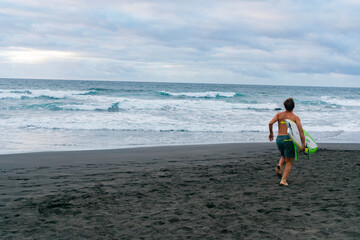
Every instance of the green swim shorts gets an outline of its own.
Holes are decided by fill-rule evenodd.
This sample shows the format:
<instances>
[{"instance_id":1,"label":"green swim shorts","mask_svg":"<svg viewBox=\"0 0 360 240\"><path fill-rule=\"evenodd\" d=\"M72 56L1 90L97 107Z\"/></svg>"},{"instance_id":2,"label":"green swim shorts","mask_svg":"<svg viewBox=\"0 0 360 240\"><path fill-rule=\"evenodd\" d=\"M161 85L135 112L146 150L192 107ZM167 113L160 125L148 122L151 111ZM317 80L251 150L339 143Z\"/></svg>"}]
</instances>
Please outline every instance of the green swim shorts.
<instances>
[{"instance_id":1,"label":"green swim shorts","mask_svg":"<svg viewBox=\"0 0 360 240\"><path fill-rule=\"evenodd\" d=\"M296 157L295 156L295 151L294 144L291 139L288 135L279 135L281 136L277 136L276 140L277 146L280 152L281 152L281 156L292 158Z\"/></svg>"}]
</instances>

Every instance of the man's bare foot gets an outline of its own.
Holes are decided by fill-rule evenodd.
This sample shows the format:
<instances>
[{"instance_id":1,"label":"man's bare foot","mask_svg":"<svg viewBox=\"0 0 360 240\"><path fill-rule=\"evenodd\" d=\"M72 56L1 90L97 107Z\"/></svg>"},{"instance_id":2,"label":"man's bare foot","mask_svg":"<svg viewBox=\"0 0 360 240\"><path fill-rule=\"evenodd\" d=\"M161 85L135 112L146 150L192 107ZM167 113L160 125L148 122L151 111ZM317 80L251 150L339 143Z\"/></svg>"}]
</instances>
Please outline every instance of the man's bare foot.
<instances>
[{"instance_id":1,"label":"man's bare foot","mask_svg":"<svg viewBox=\"0 0 360 240\"><path fill-rule=\"evenodd\" d=\"M288 186L290 185L286 182L281 181L279 185L282 186Z\"/></svg>"},{"instance_id":2,"label":"man's bare foot","mask_svg":"<svg viewBox=\"0 0 360 240\"><path fill-rule=\"evenodd\" d=\"M276 173L278 176L282 176L282 174L280 165L277 165L276 168Z\"/></svg>"}]
</instances>

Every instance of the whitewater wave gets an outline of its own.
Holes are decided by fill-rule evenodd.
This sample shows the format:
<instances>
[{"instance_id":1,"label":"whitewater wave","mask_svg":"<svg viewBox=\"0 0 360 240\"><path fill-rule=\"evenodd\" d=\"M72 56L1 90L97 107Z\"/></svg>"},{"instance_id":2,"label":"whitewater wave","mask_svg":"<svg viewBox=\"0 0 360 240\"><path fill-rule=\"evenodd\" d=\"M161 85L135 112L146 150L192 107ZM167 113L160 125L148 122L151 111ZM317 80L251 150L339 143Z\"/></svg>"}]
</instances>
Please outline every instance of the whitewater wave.
<instances>
[{"instance_id":1,"label":"whitewater wave","mask_svg":"<svg viewBox=\"0 0 360 240\"><path fill-rule=\"evenodd\" d=\"M180 92L176 93L174 92L160 91L159 93L164 96L181 97L186 98L184 97L193 98L231 98L240 96L244 96L244 95L234 92L218 92L214 91L200 92Z\"/></svg>"},{"instance_id":2,"label":"whitewater wave","mask_svg":"<svg viewBox=\"0 0 360 240\"><path fill-rule=\"evenodd\" d=\"M341 106L360 107L360 99L348 99L336 97L324 96L322 96L321 99L324 102L328 104L336 105Z\"/></svg>"},{"instance_id":3,"label":"whitewater wave","mask_svg":"<svg viewBox=\"0 0 360 240\"><path fill-rule=\"evenodd\" d=\"M271 111L278 107L278 105L273 103L242 103L222 101L217 101L214 99L199 99L195 101L190 99L142 99L127 97L118 97L99 95L98 96L82 94L78 92L69 92L63 93L55 95L47 94L47 98L53 97L54 101L44 101L40 103L37 101L14 101L15 105L1 109L18 110L26 109L33 110L39 110L44 109L54 111L107 111L111 112L134 111L146 111L171 112L175 113L182 112L186 115L193 111L198 111L198 113L207 113L227 111L239 111L243 110L254 111ZM44 96L43 93L38 92L36 96ZM36 94L32 93L34 98ZM60 101L57 99L63 99Z\"/></svg>"},{"instance_id":4,"label":"whitewater wave","mask_svg":"<svg viewBox=\"0 0 360 240\"><path fill-rule=\"evenodd\" d=\"M59 99L63 99L78 95L83 95L89 93L89 91L80 91L64 90L66 91L58 90L59 91L46 89L44 90L15 90L1 89L0 92L0 99L16 99L35 98L39 98L43 97L44 98Z\"/></svg>"},{"instance_id":5,"label":"whitewater wave","mask_svg":"<svg viewBox=\"0 0 360 240\"><path fill-rule=\"evenodd\" d=\"M0 119L0 124L1 128L12 129L23 129L70 130L98 130L117 131L160 132L195 132L222 133L232 133L234 134L246 132L263 133L265 139L268 132L268 122L270 118L264 118L262 112L252 118L244 118L241 114L225 112L218 114L202 113L192 116L183 116L170 114L166 115L143 112L142 113L126 112L115 112L105 111L100 113L92 112L68 112L62 113L55 111L47 115L39 115L29 114L25 116L14 116L10 122L8 119ZM336 124L330 125L308 124L304 122L303 126L312 136L316 138L319 132L324 133L336 133L341 134L344 132L360 132L360 128L355 121L344 125Z\"/></svg>"}]
</instances>

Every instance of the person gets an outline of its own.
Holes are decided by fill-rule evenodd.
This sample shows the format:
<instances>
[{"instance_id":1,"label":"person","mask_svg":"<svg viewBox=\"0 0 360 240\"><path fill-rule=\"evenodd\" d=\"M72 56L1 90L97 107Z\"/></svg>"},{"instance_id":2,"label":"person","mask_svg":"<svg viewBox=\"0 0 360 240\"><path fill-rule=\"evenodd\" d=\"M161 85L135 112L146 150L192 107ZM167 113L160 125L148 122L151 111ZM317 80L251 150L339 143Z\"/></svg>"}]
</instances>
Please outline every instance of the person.
<instances>
[{"instance_id":1,"label":"person","mask_svg":"<svg viewBox=\"0 0 360 240\"><path fill-rule=\"evenodd\" d=\"M302 127L301 122L299 117L292 112L295 106L294 100L291 98L287 98L284 102L285 111L277 113L274 117L269 123L269 140L273 141L274 137L273 132L273 124L278 122L278 135L276 139L277 146L281 154L280 160L276 168L276 174L282 177L279 185L289 185L287 179L291 171L295 155L296 148L295 148L293 143L287 132L287 125L285 119L289 119L296 123L299 130L303 148L302 146L301 152L305 150L305 138ZM285 167L281 176L283 166L285 163Z\"/></svg>"}]
</instances>

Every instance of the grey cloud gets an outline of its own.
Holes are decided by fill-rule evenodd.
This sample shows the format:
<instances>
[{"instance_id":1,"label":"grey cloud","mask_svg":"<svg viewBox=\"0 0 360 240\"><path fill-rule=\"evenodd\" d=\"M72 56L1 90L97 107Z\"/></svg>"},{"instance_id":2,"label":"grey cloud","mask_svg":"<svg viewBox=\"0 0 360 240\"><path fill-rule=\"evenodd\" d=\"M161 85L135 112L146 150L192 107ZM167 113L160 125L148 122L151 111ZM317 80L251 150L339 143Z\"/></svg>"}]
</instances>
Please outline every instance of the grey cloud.
<instances>
[{"instance_id":1,"label":"grey cloud","mask_svg":"<svg viewBox=\"0 0 360 240\"><path fill-rule=\"evenodd\" d=\"M187 73L191 81L209 78L209 69L215 69L213 78L226 74L237 79L247 76L258 77L260 82L269 79L276 80L276 75L307 74L319 74L325 76L333 73L360 76L360 57L358 43L360 36L360 31L356 24L360 19L358 15L359 5L346 1L341 4L336 1L318 1L311 3L295 1L224 1L120 1L64 1L55 5L53 1L11 1L0 2L0 26L2 30L0 34L0 47L22 47L46 50L53 50L75 52L77 57L68 64L61 62L51 62L55 65L50 68L53 72L47 74L52 77L54 72L60 76L63 69L70 69L73 63L73 75L84 78L89 69L93 69L92 76L116 79L130 78L135 80L146 74L148 79L158 79L164 74L163 82L172 74L175 80L177 74ZM165 64L181 66L166 72ZM18 64L17 71L28 68ZM5 74L4 69L0 74Z\"/></svg>"}]
</instances>

